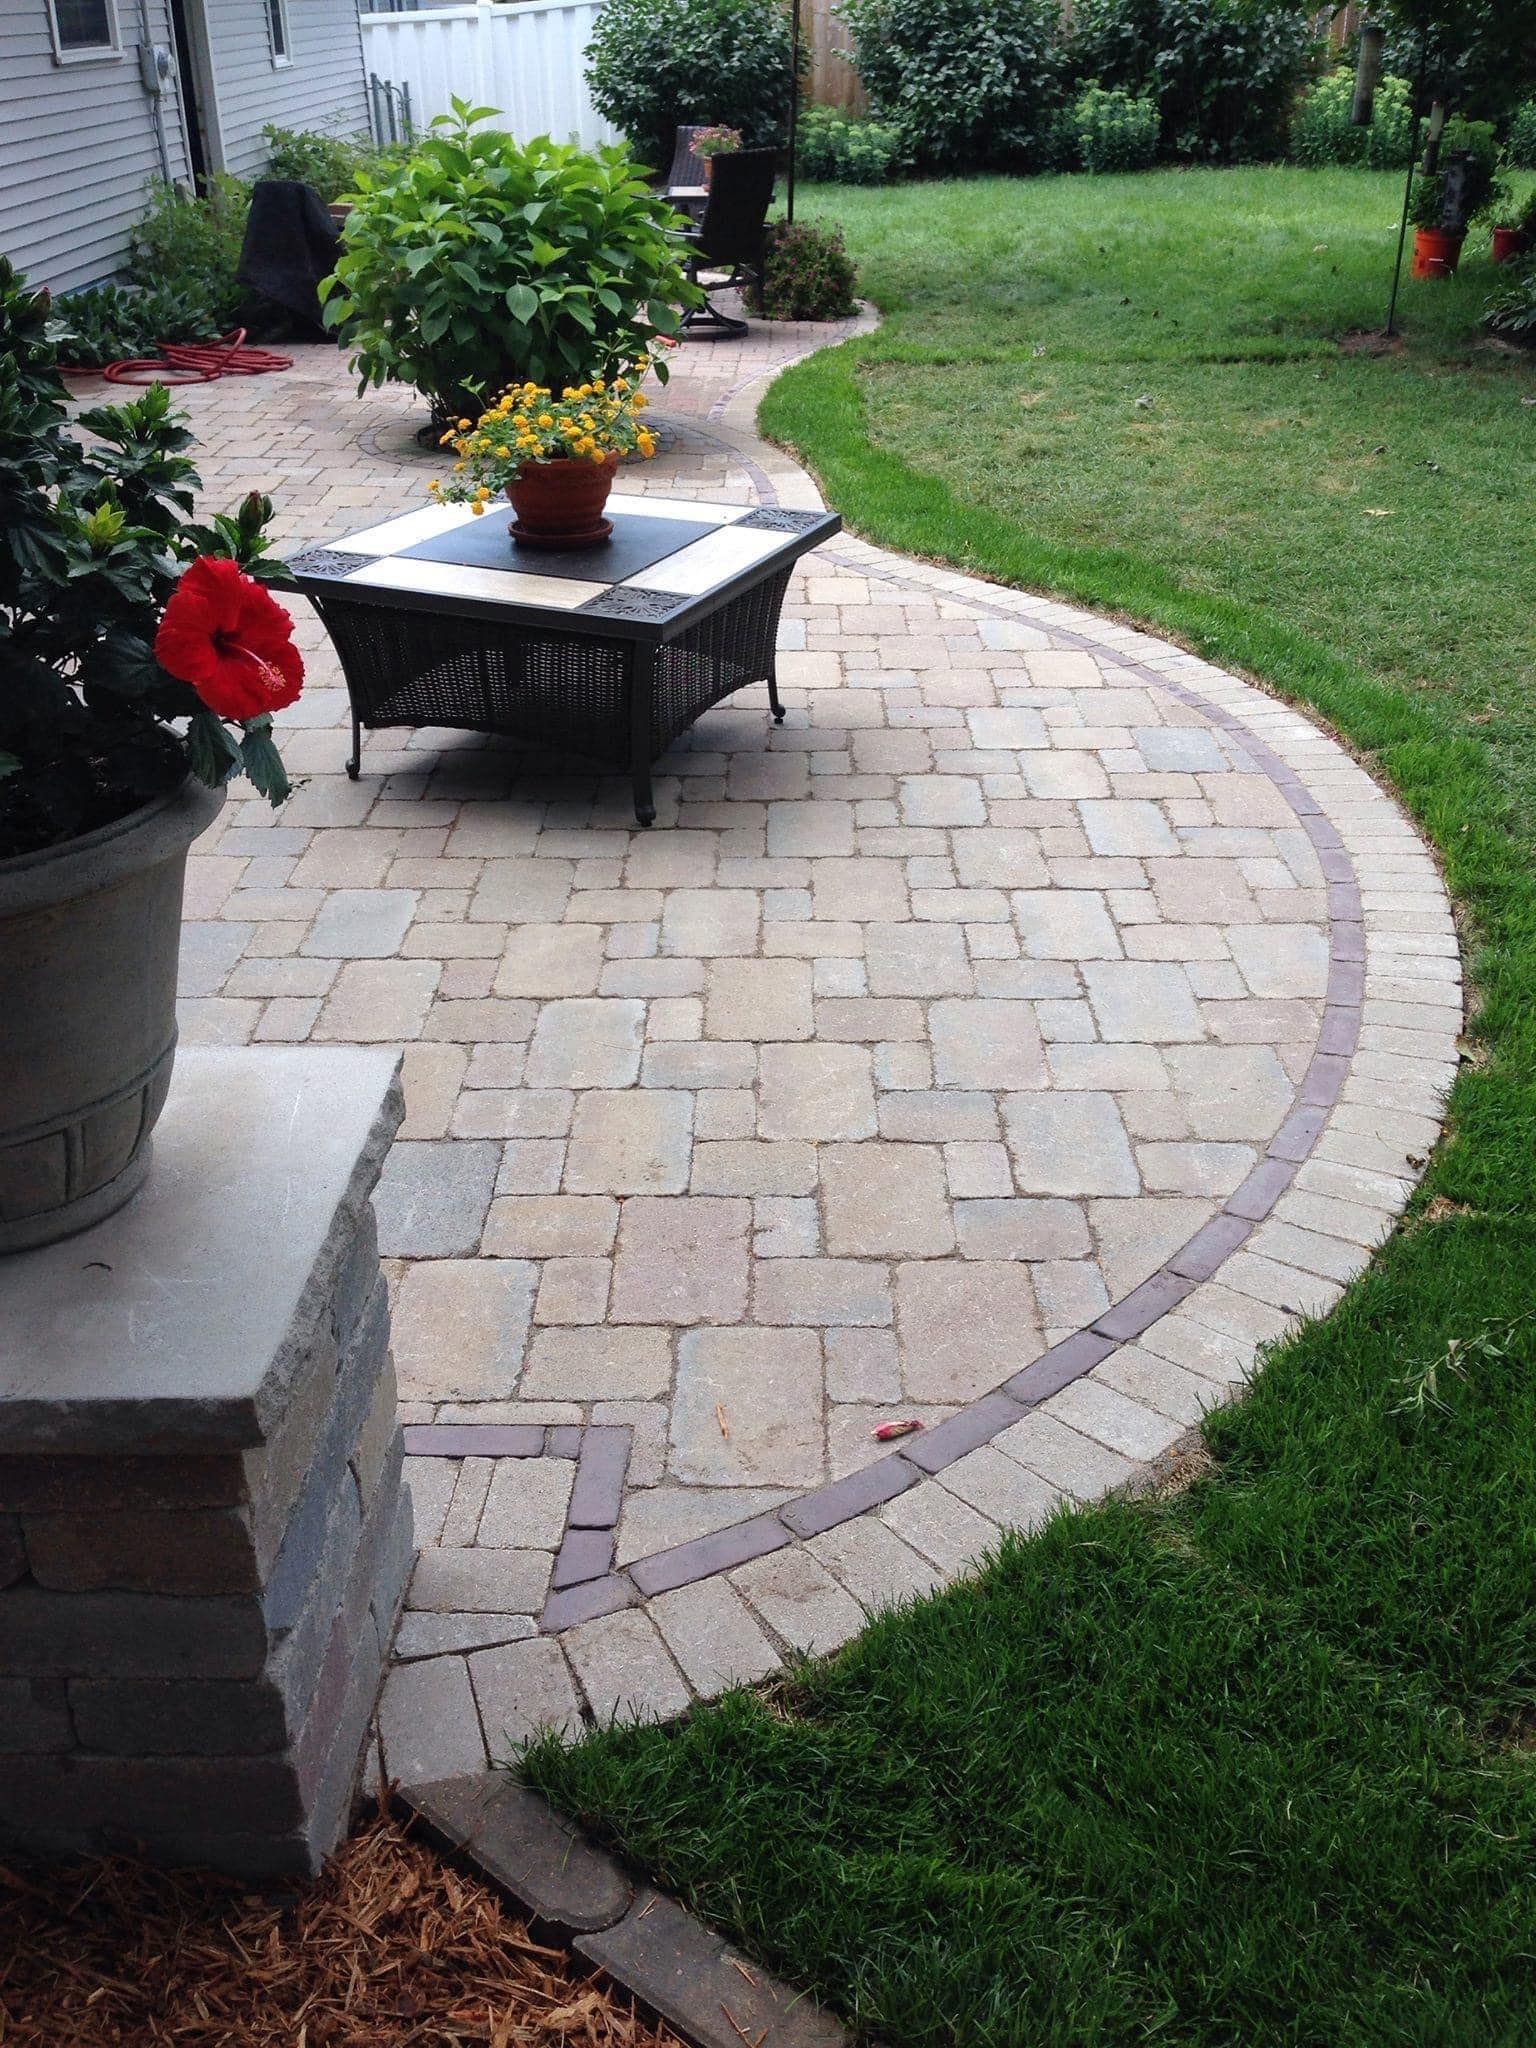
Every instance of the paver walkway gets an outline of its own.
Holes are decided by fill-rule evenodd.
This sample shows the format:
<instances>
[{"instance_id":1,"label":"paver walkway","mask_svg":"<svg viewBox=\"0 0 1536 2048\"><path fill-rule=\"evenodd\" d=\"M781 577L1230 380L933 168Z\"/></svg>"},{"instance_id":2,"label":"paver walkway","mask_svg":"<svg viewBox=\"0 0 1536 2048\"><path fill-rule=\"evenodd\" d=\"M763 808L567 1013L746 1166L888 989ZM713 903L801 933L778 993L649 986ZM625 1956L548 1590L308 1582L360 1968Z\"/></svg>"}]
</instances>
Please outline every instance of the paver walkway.
<instances>
[{"instance_id":1,"label":"paver walkway","mask_svg":"<svg viewBox=\"0 0 1536 2048\"><path fill-rule=\"evenodd\" d=\"M1131 1479L1246 1378L1258 1344L1331 1303L1391 1225L1435 1136L1461 1018L1457 938L1435 867L1400 811L1328 736L1257 690L1159 641L1061 606L899 558L844 536L802 566L784 613L781 730L753 690L710 712L660 768L657 828L635 829L626 784L464 734L374 735L357 785L344 778L346 700L317 622L299 605L311 683L282 726L299 789L281 816L237 795L190 861L183 1028L188 1040L400 1043L408 1114L379 1195L421 1555L381 1720L387 1767L406 1782L477 1768L540 1722L661 1712L847 1638L871 1605L943 1582L1017 1525ZM334 352L305 349L293 374L184 392L211 498L270 488L292 543L318 541L418 505L435 461L414 450L409 394L356 397ZM685 350L661 405L663 457L620 486L719 500L819 504L809 479L751 431L765 379L828 332L755 327L748 343ZM926 1428L891 1445L872 1432L914 1418Z\"/></svg>"}]
</instances>

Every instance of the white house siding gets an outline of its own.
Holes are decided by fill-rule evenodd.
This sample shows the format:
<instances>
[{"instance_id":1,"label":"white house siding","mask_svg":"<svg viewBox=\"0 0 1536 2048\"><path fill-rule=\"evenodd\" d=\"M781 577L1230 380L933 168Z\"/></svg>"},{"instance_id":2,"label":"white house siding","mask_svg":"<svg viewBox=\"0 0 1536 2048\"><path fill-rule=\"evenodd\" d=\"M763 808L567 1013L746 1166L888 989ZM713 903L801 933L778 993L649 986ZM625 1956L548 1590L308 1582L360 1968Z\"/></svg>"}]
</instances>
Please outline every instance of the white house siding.
<instances>
[{"instance_id":1,"label":"white house siding","mask_svg":"<svg viewBox=\"0 0 1536 2048\"><path fill-rule=\"evenodd\" d=\"M367 130L368 113L356 0L287 0L291 63L273 66L265 0L206 0L209 36L218 83L218 106L224 168L249 178L265 167L267 148L262 131L266 124L347 134Z\"/></svg>"},{"instance_id":2,"label":"white house siding","mask_svg":"<svg viewBox=\"0 0 1536 2048\"><path fill-rule=\"evenodd\" d=\"M162 174L152 101L142 86L136 54L141 32L138 0L117 0L123 48L120 59L59 65L54 62L45 0L0 0L0 250L36 282L60 290L102 280L118 269L127 251L130 227L143 211L145 185ZM164 95L164 122L173 177L188 171L175 77ZM168 0L147 0L153 41L169 45ZM291 0L301 10L312 0Z\"/></svg>"}]
</instances>

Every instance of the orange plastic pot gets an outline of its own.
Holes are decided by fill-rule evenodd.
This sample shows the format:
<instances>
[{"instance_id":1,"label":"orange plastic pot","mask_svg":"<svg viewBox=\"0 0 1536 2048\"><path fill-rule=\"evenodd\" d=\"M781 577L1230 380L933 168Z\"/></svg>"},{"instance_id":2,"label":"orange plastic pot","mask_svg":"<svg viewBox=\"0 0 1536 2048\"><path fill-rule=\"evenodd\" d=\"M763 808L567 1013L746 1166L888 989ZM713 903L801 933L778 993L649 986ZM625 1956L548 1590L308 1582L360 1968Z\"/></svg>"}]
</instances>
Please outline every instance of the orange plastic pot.
<instances>
[{"instance_id":1,"label":"orange plastic pot","mask_svg":"<svg viewBox=\"0 0 1536 2048\"><path fill-rule=\"evenodd\" d=\"M550 549L573 548L590 545L607 538L613 526L602 516L618 464L618 455L608 455L601 464L569 457L529 463L505 492L517 514L510 530L519 543Z\"/></svg>"},{"instance_id":2,"label":"orange plastic pot","mask_svg":"<svg viewBox=\"0 0 1536 2048\"><path fill-rule=\"evenodd\" d=\"M1530 237L1521 228L1495 227L1492 232L1492 259L1495 264L1502 264L1516 259L1525 254L1530 245Z\"/></svg>"},{"instance_id":3,"label":"orange plastic pot","mask_svg":"<svg viewBox=\"0 0 1536 2048\"><path fill-rule=\"evenodd\" d=\"M1456 272L1466 236L1437 229L1415 228L1412 274L1415 279L1447 278Z\"/></svg>"}]
</instances>

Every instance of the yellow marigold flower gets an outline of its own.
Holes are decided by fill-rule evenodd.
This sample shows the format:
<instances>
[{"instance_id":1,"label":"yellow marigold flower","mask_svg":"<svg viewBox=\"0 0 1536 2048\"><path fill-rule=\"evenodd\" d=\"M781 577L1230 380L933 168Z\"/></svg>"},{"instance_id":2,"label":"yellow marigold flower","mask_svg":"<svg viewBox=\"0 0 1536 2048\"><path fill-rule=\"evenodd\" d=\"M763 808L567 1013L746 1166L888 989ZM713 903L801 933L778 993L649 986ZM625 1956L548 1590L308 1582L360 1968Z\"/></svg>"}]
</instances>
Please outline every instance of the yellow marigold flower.
<instances>
[{"instance_id":1,"label":"yellow marigold flower","mask_svg":"<svg viewBox=\"0 0 1536 2048\"><path fill-rule=\"evenodd\" d=\"M503 445L497 448L496 453L498 458L504 460L509 459L511 451L509 446Z\"/></svg>"},{"instance_id":2,"label":"yellow marigold flower","mask_svg":"<svg viewBox=\"0 0 1536 2048\"><path fill-rule=\"evenodd\" d=\"M643 393L636 392L633 396L631 402L633 408L637 410L646 408L648 402Z\"/></svg>"},{"instance_id":3,"label":"yellow marigold flower","mask_svg":"<svg viewBox=\"0 0 1536 2048\"><path fill-rule=\"evenodd\" d=\"M479 517L483 515L485 508L484 504L478 500L474 500L471 504L472 513L475 517Z\"/></svg>"},{"instance_id":4,"label":"yellow marigold flower","mask_svg":"<svg viewBox=\"0 0 1536 2048\"><path fill-rule=\"evenodd\" d=\"M543 429L548 429L555 424L553 416L546 412L538 415L536 424Z\"/></svg>"},{"instance_id":5,"label":"yellow marigold flower","mask_svg":"<svg viewBox=\"0 0 1536 2048\"><path fill-rule=\"evenodd\" d=\"M461 473L466 469L467 464L463 459L454 463L454 469L456 473Z\"/></svg>"},{"instance_id":6,"label":"yellow marigold flower","mask_svg":"<svg viewBox=\"0 0 1536 2048\"><path fill-rule=\"evenodd\" d=\"M467 417L458 420L457 425L460 432L469 430L472 423Z\"/></svg>"}]
</instances>

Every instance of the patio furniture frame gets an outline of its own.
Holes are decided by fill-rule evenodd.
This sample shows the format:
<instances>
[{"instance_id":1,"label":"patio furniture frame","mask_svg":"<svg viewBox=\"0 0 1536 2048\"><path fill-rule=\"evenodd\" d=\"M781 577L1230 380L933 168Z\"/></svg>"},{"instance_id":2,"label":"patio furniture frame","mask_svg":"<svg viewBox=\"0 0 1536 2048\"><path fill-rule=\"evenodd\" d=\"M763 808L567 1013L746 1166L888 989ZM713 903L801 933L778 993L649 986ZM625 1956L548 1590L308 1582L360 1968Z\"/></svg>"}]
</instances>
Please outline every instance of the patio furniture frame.
<instances>
[{"instance_id":1,"label":"patio furniture frame","mask_svg":"<svg viewBox=\"0 0 1536 2048\"><path fill-rule=\"evenodd\" d=\"M347 551L346 541L299 556L290 564L299 588L315 606L340 658L352 712L352 750L345 769L354 781L360 776L362 730L432 726L505 735L630 774L638 823L655 821L651 765L707 708L752 682L766 682L772 719L783 722L774 655L781 604L795 560L841 528L838 516L769 508L738 521L741 529L782 533L784 543L764 559L695 597L617 585L573 611L527 602L430 594L345 581L375 558ZM581 578L581 556L570 557L572 578Z\"/></svg>"}]
</instances>

